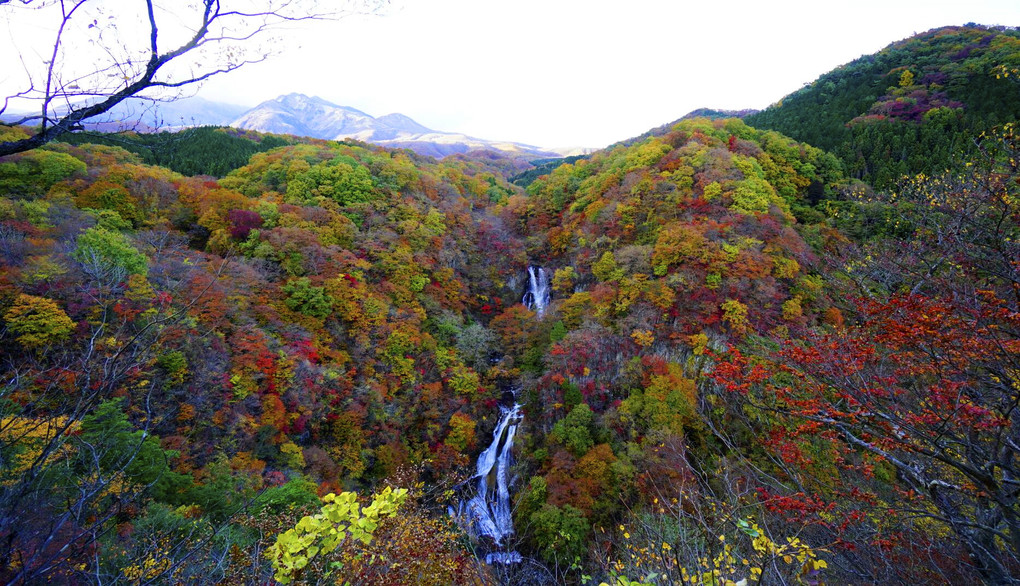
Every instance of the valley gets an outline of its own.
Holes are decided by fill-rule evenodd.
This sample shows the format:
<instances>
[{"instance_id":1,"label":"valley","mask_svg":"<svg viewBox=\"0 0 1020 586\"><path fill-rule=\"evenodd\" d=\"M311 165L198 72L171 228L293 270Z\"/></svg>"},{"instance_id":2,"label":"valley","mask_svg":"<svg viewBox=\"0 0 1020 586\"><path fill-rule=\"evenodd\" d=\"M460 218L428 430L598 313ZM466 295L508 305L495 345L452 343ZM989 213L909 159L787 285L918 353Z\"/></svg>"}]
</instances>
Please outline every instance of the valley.
<instances>
[{"instance_id":1,"label":"valley","mask_svg":"<svg viewBox=\"0 0 1020 586\"><path fill-rule=\"evenodd\" d=\"M77 131L0 159L0 581L12 584L654 584L1009 584L1020 574L1020 245L1020 34L1014 28L967 25L929 30L839 67L763 110L701 110L594 152L567 153L431 130L398 113L379 117L293 92L245 112L200 105L218 118L169 133ZM30 139L36 128L0 124L0 145Z\"/></svg>"}]
</instances>

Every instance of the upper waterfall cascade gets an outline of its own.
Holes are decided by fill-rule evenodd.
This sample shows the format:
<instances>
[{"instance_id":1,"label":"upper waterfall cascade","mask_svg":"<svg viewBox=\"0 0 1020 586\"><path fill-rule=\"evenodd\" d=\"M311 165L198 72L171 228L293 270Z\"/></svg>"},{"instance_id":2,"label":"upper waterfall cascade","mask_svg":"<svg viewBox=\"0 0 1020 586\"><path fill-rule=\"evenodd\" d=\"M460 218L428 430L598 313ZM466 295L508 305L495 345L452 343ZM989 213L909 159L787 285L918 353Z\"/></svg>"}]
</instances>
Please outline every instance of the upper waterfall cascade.
<instances>
[{"instance_id":1,"label":"upper waterfall cascade","mask_svg":"<svg viewBox=\"0 0 1020 586\"><path fill-rule=\"evenodd\" d=\"M528 266L529 282L529 287L522 300L523 304L537 313L540 318L543 315L550 301L551 296L550 279L548 273L541 267Z\"/></svg>"}]
</instances>

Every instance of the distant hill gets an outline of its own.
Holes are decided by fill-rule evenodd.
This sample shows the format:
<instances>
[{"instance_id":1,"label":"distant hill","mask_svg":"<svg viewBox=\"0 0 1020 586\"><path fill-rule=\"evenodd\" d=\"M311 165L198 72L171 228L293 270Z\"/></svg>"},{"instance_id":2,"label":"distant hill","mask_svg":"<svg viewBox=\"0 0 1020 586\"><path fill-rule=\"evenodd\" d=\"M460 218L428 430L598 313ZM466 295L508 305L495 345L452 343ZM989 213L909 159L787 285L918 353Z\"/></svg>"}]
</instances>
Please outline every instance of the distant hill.
<instances>
[{"instance_id":1,"label":"distant hill","mask_svg":"<svg viewBox=\"0 0 1020 586\"><path fill-rule=\"evenodd\" d=\"M649 138L663 136L671 132L676 125L685 120L704 118L712 120L731 118L742 118L759 111L753 109L731 110L724 110L705 108L699 108L672 122L658 126L638 136L621 141L608 146L605 150L609 150L619 146L629 147L639 143ZM580 160L589 158L599 149L556 149L561 155L557 158L551 158L540 161L533 161L534 167L509 177L510 182L521 187L527 187L541 176L548 174L563 164L573 164Z\"/></svg>"},{"instance_id":2,"label":"distant hill","mask_svg":"<svg viewBox=\"0 0 1020 586\"><path fill-rule=\"evenodd\" d=\"M519 143L481 139L462 134L432 130L401 114L391 114L375 117L353 108L336 105L321 98L292 93L262 103L230 122L233 127L279 134L288 134L333 140L353 139L393 148L408 148L424 155L439 157L478 150L493 150L528 158L548 158L560 156L557 152Z\"/></svg>"},{"instance_id":3,"label":"distant hill","mask_svg":"<svg viewBox=\"0 0 1020 586\"><path fill-rule=\"evenodd\" d=\"M187 176L206 175L221 177L246 164L253 154L289 144L289 140L279 136L225 127L200 126L182 129L176 132L159 132L145 133L131 132L111 134L98 132L70 133L63 136L58 140L74 145L95 144L119 147L138 155L143 163L163 166Z\"/></svg>"},{"instance_id":4,"label":"distant hill","mask_svg":"<svg viewBox=\"0 0 1020 586\"><path fill-rule=\"evenodd\" d=\"M636 137L624 140L611 146L623 145L624 146L630 146L651 137L655 137L662 136L668 133L681 121L699 118L706 118L712 120L730 118L744 118L758 112L759 111L754 109L726 110L706 108L699 108L692 111L678 119L654 128Z\"/></svg>"},{"instance_id":5,"label":"distant hill","mask_svg":"<svg viewBox=\"0 0 1020 586\"><path fill-rule=\"evenodd\" d=\"M565 157L534 162L534 167L507 178L510 183L526 188L541 176L546 175L554 171L563 164L573 164L580 160L589 158L591 155L574 155Z\"/></svg>"},{"instance_id":6,"label":"distant hill","mask_svg":"<svg viewBox=\"0 0 1020 586\"><path fill-rule=\"evenodd\" d=\"M699 108L690 112L672 124L675 124L682 120L701 118L715 119L736 118L745 118L760 111L756 109L747 109L733 110L705 108Z\"/></svg>"},{"instance_id":7,"label":"distant hill","mask_svg":"<svg viewBox=\"0 0 1020 586\"><path fill-rule=\"evenodd\" d=\"M849 175L886 188L906 174L939 172L946 169L972 146L972 138L992 126L1020 119L1020 83L1015 72L1020 66L1020 31L1011 28L969 25L938 28L892 44L878 53L864 56L825 74L761 112L747 116L744 120L753 127L776 130L793 138L833 152L843 160Z\"/></svg>"}]
</instances>

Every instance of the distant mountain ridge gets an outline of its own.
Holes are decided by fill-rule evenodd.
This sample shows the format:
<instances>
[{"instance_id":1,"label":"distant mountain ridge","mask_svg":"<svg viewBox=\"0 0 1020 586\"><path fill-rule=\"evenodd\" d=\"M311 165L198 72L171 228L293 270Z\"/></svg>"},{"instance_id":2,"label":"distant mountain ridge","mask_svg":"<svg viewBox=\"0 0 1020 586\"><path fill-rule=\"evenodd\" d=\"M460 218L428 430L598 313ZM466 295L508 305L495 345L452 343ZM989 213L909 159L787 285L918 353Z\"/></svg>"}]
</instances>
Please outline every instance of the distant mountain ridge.
<instances>
[{"instance_id":1,"label":"distant mountain ridge","mask_svg":"<svg viewBox=\"0 0 1020 586\"><path fill-rule=\"evenodd\" d=\"M140 98L129 98L118 104L107 113L85 121L82 125L88 130L106 132L133 131L147 133L165 131L173 131L200 126L226 126L249 110L245 106L209 100L196 96L169 101L162 101ZM8 122L20 120L24 116L34 114L29 112L19 112L4 115L1 119ZM53 111L58 115L66 114L66 108L58 107Z\"/></svg>"},{"instance_id":2,"label":"distant mountain ridge","mask_svg":"<svg viewBox=\"0 0 1020 586\"><path fill-rule=\"evenodd\" d=\"M549 149L516 142L482 139L462 134L431 129L400 113L392 113L376 117L352 107L338 105L321 98L297 93L290 93L262 103L253 108L208 100L197 96L167 102L129 98L104 115L86 122L85 129L103 132L135 131L145 133L173 131L202 126L224 126L276 134L285 134L330 140L353 139L392 148L408 148L420 154L440 158L450 155L482 150L493 151L512 158L531 159L553 158L591 152L596 149L576 147L557 149ZM5 114L3 121L16 121L27 113Z\"/></svg>"},{"instance_id":3,"label":"distant mountain ridge","mask_svg":"<svg viewBox=\"0 0 1020 586\"><path fill-rule=\"evenodd\" d=\"M334 104L318 97L311 97L297 93L291 93L262 103L230 122L230 126L242 129L281 134L290 134L330 140L353 139L393 148L408 148L420 154L439 157L476 150L493 150L513 156L547 158L560 156L557 152L515 142L480 139L462 134L439 131L427 128L405 115L396 113L375 117L354 108Z\"/></svg>"}]
</instances>

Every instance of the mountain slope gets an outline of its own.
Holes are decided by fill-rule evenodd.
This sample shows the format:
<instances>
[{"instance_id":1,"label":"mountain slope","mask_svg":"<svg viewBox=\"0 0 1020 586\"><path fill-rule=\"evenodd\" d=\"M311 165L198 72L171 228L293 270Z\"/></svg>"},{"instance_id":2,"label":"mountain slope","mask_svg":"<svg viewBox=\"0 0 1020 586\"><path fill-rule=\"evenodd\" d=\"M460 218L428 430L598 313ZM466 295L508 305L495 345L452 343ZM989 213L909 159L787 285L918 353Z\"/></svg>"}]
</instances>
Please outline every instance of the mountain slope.
<instances>
[{"instance_id":1,"label":"mountain slope","mask_svg":"<svg viewBox=\"0 0 1020 586\"><path fill-rule=\"evenodd\" d=\"M871 182L879 188L888 187L905 174L942 172L972 144L972 138L996 124L1020 119L1020 90L1015 76L1003 75L1020 67L1020 30L970 25L935 29L892 44L876 54L864 56L821 76L814 83L789 95L762 112L746 117L748 125L776 130L794 138L831 151L843 159L851 176Z\"/></svg>"},{"instance_id":2,"label":"mountain slope","mask_svg":"<svg viewBox=\"0 0 1020 586\"><path fill-rule=\"evenodd\" d=\"M1000 539L1016 506L1017 459L997 448L1020 426L1016 405L1020 266L1020 135L1003 131L984 140L991 160L974 159L970 178L921 177L895 195L857 193L833 154L736 120L683 119L664 135L600 151L547 172L522 191L502 178L513 166L493 151L436 161L409 151L309 138L257 153L222 179L180 176L114 146L55 144L0 160L0 342L2 363L0 516L11 529L0 543L0 581L24 571L36 583L77 583L92 574L200 584L272 582L268 557L302 514L320 512L322 492L413 486L401 515L378 525L377 540L310 555L305 575L366 584L376 574L400 585L426 574L443 584L479 584L493 575L477 562L485 550L451 527L442 512L469 486L484 445L511 447L510 436L492 433L503 403L518 400L517 481L495 483L513 493L514 549L529 560L512 565L549 576L505 583L552 583L562 560L576 560L562 583L607 579L606 560L620 576L646 576L651 565L671 584L697 576L735 583L767 571L774 582L973 584L1007 584L1020 552ZM229 128L153 135L188 142L210 158L290 140ZM888 228L870 242L855 241L838 230L838 203L888 211ZM999 469L943 498L942 482ZM553 292L540 313L521 299L540 288ZM356 127L362 112L338 112ZM717 544L720 558L706 556L705 543Z\"/></svg>"},{"instance_id":3,"label":"mountain slope","mask_svg":"<svg viewBox=\"0 0 1020 586\"><path fill-rule=\"evenodd\" d=\"M532 158L557 157L557 153L518 143L480 139L461 134L432 130L402 114L394 113L377 118L355 109L334 104L320 98L293 93L264 102L233 121L230 125L239 128L282 134L291 134L331 140L355 139L393 148L408 148L422 154L438 157L475 150L492 150Z\"/></svg>"}]
</instances>

